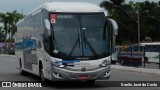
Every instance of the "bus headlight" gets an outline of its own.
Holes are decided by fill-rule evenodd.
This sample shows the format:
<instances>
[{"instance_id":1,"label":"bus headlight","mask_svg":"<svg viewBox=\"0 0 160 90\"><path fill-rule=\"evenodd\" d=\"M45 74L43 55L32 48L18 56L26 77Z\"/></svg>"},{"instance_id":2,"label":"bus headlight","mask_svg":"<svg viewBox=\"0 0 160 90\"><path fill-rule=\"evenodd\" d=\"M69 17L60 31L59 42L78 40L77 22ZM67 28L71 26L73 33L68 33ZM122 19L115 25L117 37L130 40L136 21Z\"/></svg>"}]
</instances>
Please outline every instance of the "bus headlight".
<instances>
[{"instance_id":1,"label":"bus headlight","mask_svg":"<svg viewBox=\"0 0 160 90\"><path fill-rule=\"evenodd\" d=\"M100 65L101 67L105 67L111 64L110 60L104 60Z\"/></svg>"},{"instance_id":2,"label":"bus headlight","mask_svg":"<svg viewBox=\"0 0 160 90\"><path fill-rule=\"evenodd\" d=\"M59 65L59 68L65 68L67 66L63 65Z\"/></svg>"},{"instance_id":3,"label":"bus headlight","mask_svg":"<svg viewBox=\"0 0 160 90\"><path fill-rule=\"evenodd\" d=\"M51 64L56 67L63 68L67 66L63 65L62 65L55 62L52 62Z\"/></svg>"},{"instance_id":4,"label":"bus headlight","mask_svg":"<svg viewBox=\"0 0 160 90\"><path fill-rule=\"evenodd\" d=\"M51 62L52 65L56 67L60 66L57 64L59 63L54 62Z\"/></svg>"}]
</instances>

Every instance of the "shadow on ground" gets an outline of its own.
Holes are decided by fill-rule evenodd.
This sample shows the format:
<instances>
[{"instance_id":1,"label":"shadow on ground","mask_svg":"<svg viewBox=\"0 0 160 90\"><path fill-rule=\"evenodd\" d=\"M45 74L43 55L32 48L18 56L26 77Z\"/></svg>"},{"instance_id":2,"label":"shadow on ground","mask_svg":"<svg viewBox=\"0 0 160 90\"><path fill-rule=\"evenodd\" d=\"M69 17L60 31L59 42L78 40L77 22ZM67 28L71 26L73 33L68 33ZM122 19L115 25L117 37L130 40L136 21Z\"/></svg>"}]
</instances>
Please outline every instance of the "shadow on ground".
<instances>
[{"instance_id":1,"label":"shadow on ground","mask_svg":"<svg viewBox=\"0 0 160 90\"><path fill-rule=\"evenodd\" d=\"M109 84L105 84L104 80L103 82L99 81L98 81L93 85L88 84L84 81L47 81L47 83L43 84L42 83L43 87L47 87L61 89L76 89L80 88L78 89L85 88L98 88L103 87L101 88L106 87L111 86ZM35 82L40 82L39 77L32 74L27 73L23 76L31 79Z\"/></svg>"}]
</instances>

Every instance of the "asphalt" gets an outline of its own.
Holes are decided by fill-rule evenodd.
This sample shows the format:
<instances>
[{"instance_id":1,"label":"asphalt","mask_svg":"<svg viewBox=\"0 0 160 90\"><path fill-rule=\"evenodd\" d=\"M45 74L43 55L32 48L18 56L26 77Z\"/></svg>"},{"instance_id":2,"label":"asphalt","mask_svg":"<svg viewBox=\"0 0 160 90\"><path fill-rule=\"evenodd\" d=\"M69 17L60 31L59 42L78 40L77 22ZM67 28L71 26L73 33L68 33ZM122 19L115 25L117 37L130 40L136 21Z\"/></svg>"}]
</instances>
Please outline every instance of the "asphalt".
<instances>
[{"instance_id":1,"label":"asphalt","mask_svg":"<svg viewBox=\"0 0 160 90\"><path fill-rule=\"evenodd\" d=\"M111 65L111 69L122 70L130 71L143 73L147 73L160 75L160 69L153 69L147 68L133 67L125 66L115 65ZM9 57L15 57L15 55L12 55L0 54L0 56Z\"/></svg>"},{"instance_id":2,"label":"asphalt","mask_svg":"<svg viewBox=\"0 0 160 90\"><path fill-rule=\"evenodd\" d=\"M11 55L5 54L0 54L0 56L4 56L11 57L15 57L15 55Z\"/></svg>"},{"instance_id":3,"label":"asphalt","mask_svg":"<svg viewBox=\"0 0 160 90\"><path fill-rule=\"evenodd\" d=\"M124 70L128 71L132 71L136 72L145 73L156 74L160 75L160 69L155 69L145 68L133 67L125 66L115 65L111 65L111 69Z\"/></svg>"}]
</instances>

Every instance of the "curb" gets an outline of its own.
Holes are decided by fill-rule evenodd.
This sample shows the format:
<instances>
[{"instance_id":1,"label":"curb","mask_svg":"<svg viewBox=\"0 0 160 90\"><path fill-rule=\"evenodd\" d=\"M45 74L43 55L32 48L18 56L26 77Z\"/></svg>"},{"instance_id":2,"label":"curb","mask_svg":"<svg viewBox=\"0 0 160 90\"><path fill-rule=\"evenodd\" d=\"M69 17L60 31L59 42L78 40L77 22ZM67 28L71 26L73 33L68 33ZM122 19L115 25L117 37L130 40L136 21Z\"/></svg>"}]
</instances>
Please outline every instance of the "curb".
<instances>
[{"instance_id":1,"label":"curb","mask_svg":"<svg viewBox=\"0 0 160 90\"><path fill-rule=\"evenodd\" d=\"M0 58L1 56L8 57L15 57L15 55L10 55L4 54L0 54Z\"/></svg>"},{"instance_id":2,"label":"curb","mask_svg":"<svg viewBox=\"0 0 160 90\"><path fill-rule=\"evenodd\" d=\"M141 68L131 67L123 66L115 65L111 65L111 69L123 70L130 71L138 72L145 73L156 74L160 75L160 69L155 69Z\"/></svg>"}]
</instances>

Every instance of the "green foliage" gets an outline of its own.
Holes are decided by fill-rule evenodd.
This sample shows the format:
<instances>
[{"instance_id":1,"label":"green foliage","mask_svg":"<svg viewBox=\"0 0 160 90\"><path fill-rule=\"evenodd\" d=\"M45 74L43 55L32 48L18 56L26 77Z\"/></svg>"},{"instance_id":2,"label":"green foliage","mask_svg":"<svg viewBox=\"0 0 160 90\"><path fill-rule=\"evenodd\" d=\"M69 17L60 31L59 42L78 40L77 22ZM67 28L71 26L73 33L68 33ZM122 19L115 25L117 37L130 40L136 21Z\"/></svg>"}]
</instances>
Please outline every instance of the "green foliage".
<instances>
[{"instance_id":1,"label":"green foliage","mask_svg":"<svg viewBox=\"0 0 160 90\"><path fill-rule=\"evenodd\" d=\"M0 13L0 23L4 24L3 25L3 32L1 27L0 36L0 40L1 42L5 42L5 49L6 47L6 42L9 41L10 41L10 45L12 46L13 40L13 36L15 33L17 28L16 27L16 23L25 16L21 14L16 11L12 11L14 12ZM7 35L9 35L9 39L7 41Z\"/></svg>"},{"instance_id":2,"label":"green foliage","mask_svg":"<svg viewBox=\"0 0 160 90\"><path fill-rule=\"evenodd\" d=\"M3 42L5 37L4 32L2 29L2 27L0 27L0 42Z\"/></svg>"},{"instance_id":3,"label":"green foliage","mask_svg":"<svg viewBox=\"0 0 160 90\"><path fill-rule=\"evenodd\" d=\"M110 17L114 19L118 22L119 28L119 34L117 37L117 43L120 44L128 42L131 43L135 43L137 42L138 26L137 22L138 20L138 12L139 10L140 20L140 34L141 40L142 42L145 37L151 37L153 41L160 41L160 36L158 35L160 32L160 0L158 3L154 2L147 1L141 2L135 2L131 1L128 3L124 3L124 0L112 0L106 1L101 2L100 6L106 8L104 9L108 10L108 17ZM113 3L113 1L119 2L117 3Z\"/></svg>"},{"instance_id":4,"label":"green foliage","mask_svg":"<svg viewBox=\"0 0 160 90\"><path fill-rule=\"evenodd\" d=\"M3 25L4 32L3 30L4 33L0 32L0 33L5 35L2 36L6 37L2 39L6 39L7 34L11 35L9 38L9 39L12 38L12 37L16 31L16 24L19 20L23 18L24 16L16 11L12 11L14 12L0 13L0 21Z\"/></svg>"}]
</instances>

